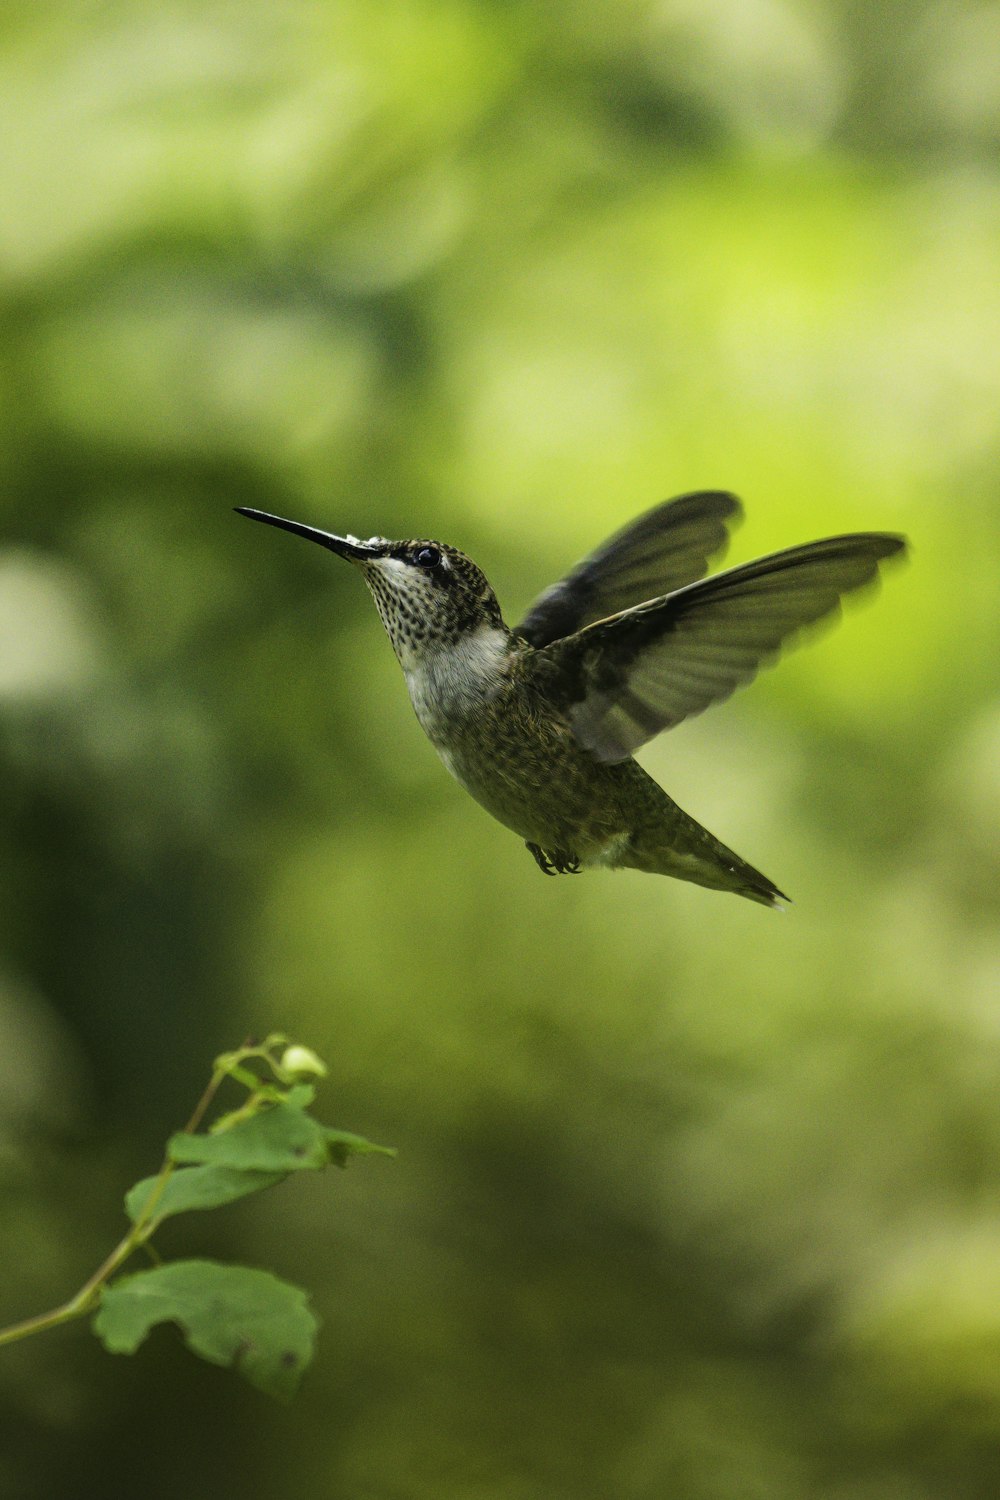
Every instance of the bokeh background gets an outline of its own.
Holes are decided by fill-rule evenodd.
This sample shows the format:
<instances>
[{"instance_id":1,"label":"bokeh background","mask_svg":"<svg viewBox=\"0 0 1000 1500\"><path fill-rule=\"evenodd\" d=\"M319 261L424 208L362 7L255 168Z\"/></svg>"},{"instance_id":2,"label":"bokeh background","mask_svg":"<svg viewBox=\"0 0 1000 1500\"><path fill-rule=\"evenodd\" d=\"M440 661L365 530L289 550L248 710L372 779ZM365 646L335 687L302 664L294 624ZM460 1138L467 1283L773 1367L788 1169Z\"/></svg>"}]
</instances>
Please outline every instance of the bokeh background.
<instances>
[{"instance_id":1,"label":"bokeh background","mask_svg":"<svg viewBox=\"0 0 1000 1500\"><path fill-rule=\"evenodd\" d=\"M15 1500L289 1494L338 1500L992 1500L1000 1490L1000 506L1000 7L964 0L355 1L271 6L259 0L7 0L0 23L0 1256L4 1320L44 1310L76 1288L121 1233L120 1196L189 1113L215 1053L252 1033L286 1029L330 1061L321 1114L400 1150L164 1231L165 1251L246 1259L309 1286L324 1325L317 1361L289 1410L191 1358L165 1328L131 1361L105 1356L80 1325L3 1351L0 1493ZM397 667L360 579L320 550L233 517L237 503L360 534L442 536L480 560L514 621L540 588L626 519L671 493L731 487L748 507L731 559L853 528L905 530L914 550L873 601L734 700L654 743L641 758L677 800L793 895L788 914L637 873L545 881L521 846L452 784L416 727Z\"/></svg>"}]
</instances>

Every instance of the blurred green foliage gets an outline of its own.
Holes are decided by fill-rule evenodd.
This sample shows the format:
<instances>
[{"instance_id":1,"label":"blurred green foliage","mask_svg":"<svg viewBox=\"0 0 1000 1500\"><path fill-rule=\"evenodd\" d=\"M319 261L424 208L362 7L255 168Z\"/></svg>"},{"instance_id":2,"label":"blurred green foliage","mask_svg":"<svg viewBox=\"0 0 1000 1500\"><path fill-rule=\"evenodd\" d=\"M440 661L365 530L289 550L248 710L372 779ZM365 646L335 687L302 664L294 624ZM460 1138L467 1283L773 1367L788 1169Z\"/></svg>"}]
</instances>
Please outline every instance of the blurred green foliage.
<instances>
[{"instance_id":1,"label":"blurred green foliage","mask_svg":"<svg viewBox=\"0 0 1000 1500\"><path fill-rule=\"evenodd\" d=\"M325 1323L317 1361L291 1411L273 1411L157 1334L125 1373L70 1329L4 1356L0 1491L13 1497L288 1493L351 1500L660 1500L992 1500L1000 1488L1000 700L996 581L1000 573L1000 83L996 6L923 0L584 1L344 0L340 4L10 2L0 22L0 496L0 1157L5 1319L48 1307L81 1281L117 1229L122 1186L149 1169L212 1055L242 1031L306 1034L333 1063L323 1111L401 1149L391 1173L353 1175L331 1189L227 1209L229 1230L185 1225L184 1253L238 1255L311 1287ZM856 527L908 531L915 557L875 602L737 699L653 744L644 760L680 803L793 894L785 918L693 887L631 874L545 882L522 847L451 784L415 724L396 665L360 582L319 551L233 518L239 503L362 534L441 535L481 561L514 619L538 589L624 520L673 491L734 488L749 508L734 558Z\"/></svg>"}]
</instances>

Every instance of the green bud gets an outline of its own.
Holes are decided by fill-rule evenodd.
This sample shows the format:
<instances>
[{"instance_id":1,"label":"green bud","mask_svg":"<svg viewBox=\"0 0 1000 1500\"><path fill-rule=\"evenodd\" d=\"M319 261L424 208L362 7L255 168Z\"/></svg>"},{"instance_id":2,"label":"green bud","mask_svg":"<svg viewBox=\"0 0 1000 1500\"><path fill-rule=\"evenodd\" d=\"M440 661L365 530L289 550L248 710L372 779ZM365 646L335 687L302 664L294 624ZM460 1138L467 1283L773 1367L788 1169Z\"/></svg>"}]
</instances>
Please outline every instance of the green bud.
<instances>
[{"instance_id":1,"label":"green bud","mask_svg":"<svg viewBox=\"0 0 1000 1500\"><path fill-rule=\"evenodd\" d=\"M326 1065L312 1049L298 1044L287 1046L281 1057L279 1065L282 1073L296 1078L316 1077L321 1078L327 1075Z\"/></svg>"}]
</instances>

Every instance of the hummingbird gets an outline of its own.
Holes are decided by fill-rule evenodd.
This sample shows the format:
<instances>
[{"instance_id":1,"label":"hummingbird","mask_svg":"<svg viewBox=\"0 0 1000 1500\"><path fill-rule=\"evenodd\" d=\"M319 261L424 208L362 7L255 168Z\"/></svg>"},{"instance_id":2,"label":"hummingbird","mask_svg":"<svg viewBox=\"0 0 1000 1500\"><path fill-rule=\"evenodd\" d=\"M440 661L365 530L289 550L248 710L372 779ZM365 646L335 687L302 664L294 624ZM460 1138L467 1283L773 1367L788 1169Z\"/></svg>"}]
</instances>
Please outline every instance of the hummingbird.
<instances>
[{"instance_id":1,"label":"hummingbird","mask_svg":"<svg viewBox=\"0 0 1000 1500\"><path fill-rule=\"evenodd\" d=\"M742 509L735 495L703 490L663 502L623 527L537 598L516 628L506 626L495 592L478 566L464 552L436 540L357 539L240 506L237 513L316 542L361 570L403 672L416 717L448 770L495 819L519 835L545 875L576 873L589 866L623 867L675 877L774 907L789 900L772 882L681 809L632 757L644 743L748 683L802 629L838 611L840 597L875 580L882 562L906 549L903 536L878 532L841 535L793 547L706 577L710 558L721 552Z\"/></svg>"}]
</instances>

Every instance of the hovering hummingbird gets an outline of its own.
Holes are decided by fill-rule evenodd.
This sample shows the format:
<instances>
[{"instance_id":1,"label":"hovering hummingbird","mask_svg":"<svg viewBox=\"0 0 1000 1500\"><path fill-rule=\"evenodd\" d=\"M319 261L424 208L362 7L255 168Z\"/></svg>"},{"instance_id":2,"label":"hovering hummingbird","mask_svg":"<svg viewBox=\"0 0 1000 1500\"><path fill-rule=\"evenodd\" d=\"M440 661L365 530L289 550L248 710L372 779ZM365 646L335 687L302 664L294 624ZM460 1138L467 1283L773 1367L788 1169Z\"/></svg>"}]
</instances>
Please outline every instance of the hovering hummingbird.
<instances>
[{"instance_id":1,"label":"hovering hummingbird","mask_svg":"<svg viewBox=\"0 0 1000 1500\"><path fill-rule=\"evenodd\" d=\"M742 507L733 495L713 491L688 494L661 504L627 525L540 595L516 629L506 627L494 591L480 569L461 551L436 541L343 537L253 509L238 507L238 513L317 542L361 569L403 671L416 716L449 771L492 816L519 835L545 875L572 873L589 866L627 867L671 876L775 906L786 899L774 884L685 813L631 757L654 736L726 697L749 680L802 628L836 611L840 597L875 579L881 562L906 548L903 537L878 532L838 536L794 547L705 578L709 558L721 550Z\"/></svg>"}]
</instances>

